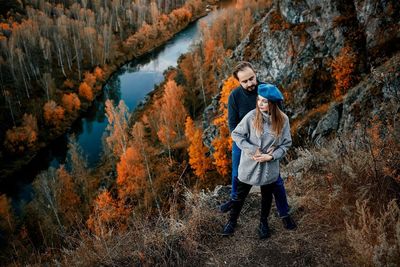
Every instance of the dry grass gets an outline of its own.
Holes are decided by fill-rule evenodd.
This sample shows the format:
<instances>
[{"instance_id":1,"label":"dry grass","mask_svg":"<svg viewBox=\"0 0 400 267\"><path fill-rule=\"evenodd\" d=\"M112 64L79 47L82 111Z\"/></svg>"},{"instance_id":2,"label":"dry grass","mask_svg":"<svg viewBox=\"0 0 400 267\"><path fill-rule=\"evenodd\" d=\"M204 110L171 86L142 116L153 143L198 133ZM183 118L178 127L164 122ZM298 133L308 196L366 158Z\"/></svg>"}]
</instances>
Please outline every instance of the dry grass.
<instances>
[{"instance_id":1,"label":"dry grass","mask_svg":"<svg viewBox=\"0 0 400 267\"><path fill-rule=\"evenodd\" d=\"M356 263L366 265L389 265L399 259L399 242L398 235L400 230L398 207L400 191L399 167L400 149L400 132L389 125L383 125L375 121L371 127L367 128L357 127L352 135L332 140L310 150L302 149L297 150L298 158L290 162L286 168L292 181L290 188L295 194L294 200L298 210L304 212L302 222L315 231L327 233L335 244L331 247L339 254L345 247L352 248L357 256Z\"/></svg>"},{"instance_id":2,"label":"dry grass","mask_svg":"<svg viewBox=\"0 0 400 267\"><path fill-rule=\"evenodd\" d=\"M71 248L62 250L61 264L67 266L146 266L182 266L195 265L210 252L206 244L214 239L216 231L215 214L214 209L209 206L214 205L211 194L200 193L196 194L186 191L185 196L185 207L183 211L178 209L178 205L172 205L171 211L168 216L160 217L155 221L150 222L147 218L140 218L134 213L130 220L130 226L126 232L107 231L101 236L96 236L88 232L82 232L79 238L69 240Z\"/></svg>"},{"instance_id":3,"label":"dry grass","mask_svg":"<svg viewBox=\"0 0 400 267\"><path fill-rule=\"evenodd\" d=\"M381 213L377 215L368 208L369 204L367 200L356 203L357 211L354 219L346 221L346 227L347 237L352 248L357 252L358 260L366 265L381 266L397 266L400 262L400 210L398 205L393 199Z\"/></svg>"}]
</instances>

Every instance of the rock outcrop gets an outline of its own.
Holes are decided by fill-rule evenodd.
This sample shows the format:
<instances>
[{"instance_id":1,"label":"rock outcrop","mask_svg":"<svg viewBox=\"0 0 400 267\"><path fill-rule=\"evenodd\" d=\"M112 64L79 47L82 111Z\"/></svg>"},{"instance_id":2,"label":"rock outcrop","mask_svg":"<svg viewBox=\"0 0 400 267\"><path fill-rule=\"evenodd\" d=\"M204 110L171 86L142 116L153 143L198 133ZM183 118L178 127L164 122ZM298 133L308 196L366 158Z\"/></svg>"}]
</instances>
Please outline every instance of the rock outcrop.
<instances>
[{"instance_id":1,"label":"rock outcrop","mask_svg":"<svg viewBox=\"0 0 400 267\"><path fill-rule=\"evenodd\" d=\"M393 0L389 1L379 0L356 0L350 1L328 0L317 1L309 0L277 0L270 11L252 30L234 52L235 60L246 60L252 62L256 68L260 79L278 84L285 91L287 99L287 112L291 119L303 118L308 112L325 104L331 106L326 113L322 112L310 121L303 121L302 131L315 140L327 135L338 132L349 132L357 121L386 112L385 105L387 99L397 99L393 97L399 90L399 61L397 53L400 49L400 2ZM344 95L342 100L333 99L335 80L332 76L331 61L339 55L343 47L349 47L356 56L353 81L353 87ZM393 70L386 70L390 66Z\"/></svg>"}]
</instances>

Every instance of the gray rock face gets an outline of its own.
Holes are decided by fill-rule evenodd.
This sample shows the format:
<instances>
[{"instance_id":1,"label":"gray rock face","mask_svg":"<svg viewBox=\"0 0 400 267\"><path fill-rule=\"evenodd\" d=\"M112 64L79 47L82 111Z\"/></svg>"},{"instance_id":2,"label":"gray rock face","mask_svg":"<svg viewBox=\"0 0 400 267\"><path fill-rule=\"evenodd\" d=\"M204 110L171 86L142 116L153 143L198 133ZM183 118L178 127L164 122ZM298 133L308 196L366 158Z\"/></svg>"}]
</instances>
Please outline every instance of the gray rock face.
<instances>
[{"instance_id":1,"label":"gray rock face","mask_svg":"<svg viewBox=\"0 0 400 267\"><path fill-rule=\"evenodd\" d=\"M332 101L335 81L332 76L331 61L338 56L344 46L349 46L357 56L355 71L358 76L362 74L369 75L370 65L382 64L384 56L392 56L400 47L399 35L400 1L394 0L354 0L350 1L334 0L277 0L275 5L243 41L234 52L234 59L239 60L246 60L252 62L257 70L259 79L277 84L289 95L286 112L292 119L300 117L310 110ZM366 104L371 97L370 91L375 92L375 102L370 108L375 111L367 114L378 114L383 83L369 83L364 79L360 84L350 91L343 101L343 105L332 105L326 114L321 117L319 123L312 122L313 128L306 128L311 138L316 139L337 131L350 131L355 122L359 121L360 115L358 109L363 112L369 110ZM381 47L391 47L387 51Z\"/></svg>"},{"instance_id":2,"label":"gray rock face","mask_svg":"<svg viewBox=\"0 0 400 267\"><path fill-rule=\"evenodd\" d=\"M320 120L312 134L312 138L318 140L320 137L325 136L338 129L341 112L342 105L338 104L334 104L328 111L325 116L323 116L321 120Z\"/></svg>"},{"instance_id":3,"label":"gray rock face","mask_svg":"<svg viewBox=\"0 0 400 267\"><path fill-rule=\"evenodd\" d=\"M322 103L326 103L332 93L332 83L329 78L324 78L320 74L325 72L330 77L330 60L338 54L348 39L348 31L357 31L357 23L353 26L342 23L335 22L335 18L340 17L340 10L346 9L346 5L338 4L344 1L296 1L282 0L277 7L273 8L263 19L244 42L237 49L234 54L237 60L247 60L252 62L257 69L260 79L278 84L290 91L296 99L288 108L291 116L295 116Z\"/></svg>"},{"instance_id":4,"label":"gray rock face","mask_svg":"<svg viewBox=\"0 0 400 267\"><path fill-rule=\"evenodd\" d=\"M292 1L288 0L279 1L279 9L281 13L289 23L293 24L297 24L306 22L310 23L314 23L317 25L321 32L326 32L328 29L333 28L334 18L340 16L339 6L342 1L326 0L317 1L307 0Z\"/></svg>"},{"instance_id":5,"label":"gray rock face","mask_svg":"<svg viewBox=\"0 0 400 267\"><path fill-rule=\"evenodd\" d=\"M342 119L339 122L338 133L351 133L357 123L366 123L375 117L381 120L399 121L400 117L400 53L398 53L389 60L376 69L362 80L359 84L350 90L343 101Z\"/></svg>"},{"instance_id":6,"label":"gray rock face","mask_svg":"<svg viewBox=\"0 0 400 267\"><path fill-rule=\"evenodd\" d=\"M366 43L368 50L378 47L390 41L394 38L400 38L400 31L398 30L400 25L400 1L394 0L354 0L354 4L356 9L357 18L366 36Z\"/></svg>"}]
</instances>

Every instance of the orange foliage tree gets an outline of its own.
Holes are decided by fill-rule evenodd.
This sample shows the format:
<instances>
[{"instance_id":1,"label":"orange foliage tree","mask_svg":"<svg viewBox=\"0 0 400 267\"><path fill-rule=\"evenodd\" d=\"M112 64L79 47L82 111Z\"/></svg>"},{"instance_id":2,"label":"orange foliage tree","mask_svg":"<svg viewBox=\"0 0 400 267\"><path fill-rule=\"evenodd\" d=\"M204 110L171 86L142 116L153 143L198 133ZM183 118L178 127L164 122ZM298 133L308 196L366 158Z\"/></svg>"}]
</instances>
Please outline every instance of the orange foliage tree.
<instances>
[{"instance_id":1,"label":"orange foliage tree","mask_svg":"<svg viewBox=\"0 0 400 267\"><path fill-rule=\"evenodd\" d=\"M153 179L153 173L154 169L152 163L154 162L151 156L155 154L155 150L149 145L145 137L145 128L143 122L137 121L133 126L131 130L131 134L132 138L130 141L131 142L131 146L136 148L139 152L142 159L140 163L144 166L146 171L147 177L147 181L150 188L151 194L144 192L144 205L148 207L155 201L159 214L161 214L160 208L159 197L157 196L155 187ZM164 171L162 175L164 177L169 174ZM166 165L163 165L161 168L165 169ZM155 180L158 181L159 179Z\"/></svg>"},{"instance_id":2,"label":"orange foliage tree","mask_svg":"<svg viewBox=\"0 0 400 267\"><path fill-rule=\"evenodd\" d=\"M213 66L215 62L216 52L216 42L215 40L211 38L207 38L204 43L204 48L203 46L204 52L204 66L208 68L214 67Z\"/></svg>"},{"instance_id":3,"label":"orange foliage tree","mask_svg":"<svg viewBox=\"0 0 400 267\"><path fill-rule=\"evenodd\" d=\"M250 8L247 8L244 12L243 19L240 21L242 21L240 34L241 34L240 38L242 39L249 33L252 26L254 22L253 16L252 16Z\"/></svg>"},{"instance_id":4,"label":"orange foliage tree","mask_svg":"<svg viewBox=\"0 0 400 267\"><path fill-rule=\"evenodd\" d=\"M22 125L18 127L14 127L11 129L7 130L5 138L4 145L9 151L14 152L22 152L26 149L31 149L36 145L38 138L38 127L36 117L30 114L24 114L23 119Z\"/></svg>"},{"instance_id":5,"label":"orange foliage tree","mask_svg":"<svg viewBox=\"0 0 400 267\"><path fill-rule=\"evenodd\" d=\"M56 127L60 127L64 118L65 112L64 108L56 104L56 102L52 100L51 100L47 102L46 102L43 108L44 112L44 118L47 124L52 125Z\"/></svg>"},{"instance_id":6,"label":"orange foliage tree","mask_svg":"<svg viewBox=\"0 0 400 267\"><path fill-rule=\"evenodd\" d=\"M84 82L85 82L91 87L93 87L95 85L96 81L96 76L93 74L89 72L85 72L84 75Z\"/></svg>"},{"instance_id":7,"label":"orange foliage tree","mask_svg":"<svg viewBox=\"0 0 400 267\"><path fill-rule=\"evenodd\" d=\"M58 177L57 185L59 193L59 197L56 199L59 210L63 218L65 223L69 226L73 225L79 219L79 215L80 199L78 195L75 190L75 186L73 178L65 169L63 165L57 170L57 179Z\"/></svg>"},{"instance_id":8,"label":"orange foliage tree","mask_svg":"<svg viewBox=\"0 0 400 267\"><path fill-rule=\"evenodd\" d=\"M89 217L87 221L88 228L96 234L96 235L101 236L109 235L113 230L121 231L125 230L127 226L126 221L129 211L125 209L123 205L113 198L107 190L102 191L94 201L93 210Z\"/></svg>"},{"instance_id":9,"label":"orange foliage tree","mask_svg":"<svg viewBox=\"0 0 400 267\"><path fill-rule=\"evenodd\" d=\"M181 71L185 80L185 99L189 111L194 117L198 106L202 104L198 102L197 92L200 88L201 90L201 86L197 86L197 77L201 76L201 73L199 73L195 65L199 65L199 63L195 62L199 56L196 56L197 52L195 50L194 52L185 54L185 55L179 65ZM204 103L204 98L203 101Z\"/></svg>"},{"instance_id":10,"label":"orange foliage tree","mask_svg":"<svg viewBox=\"0 0 400 267\"><path fill-rule=\"evenodd\" d=\"M219 111L222 115L218 117L212 122L217 126L219 132L219 136L214 139L212 143L215 150L213 154L214 158L214 163L218 171L221 175L226 176L230 170L231 160L229 156L232 146L232 140L230 136L229 128L227 123L228 121L228 111L227 107L229 95L233 89L239 86L239 82L231 75L224 83L223 87L221 91L221 97L219 103Z\"/></svg>"},{"instance_id":11,"label":"orange foliage tree","mask_svg":"<svg viewBox=\"0 0 400 267\"><path fill-rule=\"evenodd\" d=\"M159 129L157 135L160 141L168 148L169 156L171 161L171 148L177 138L179 139L183 136L183 132L186 114L187 114L186 110L182 102L184 94L182 86L178 86L174 80L168 80L164 87L164 93L160 103L156 103L156 105L159 105Z\"/></svg>"},{"instance_id":12,"label":"orange foliage tree","mask_svg":"<svg viewBox=\"0 0 400 267\"><path fill-rule=\"evenodd\" d=\"M169 16L173 20L177 21L177 23L181 25L189 22L192 16L191 12L187 9L183 7L181 8L180 8L173 10Z\"/></svg>"},{"instance_id":13,"label":"orange foliage tree","mask_svg":"<svg viewBox=\"0 0 400 267\"><path fill-rule=\"evenodd\" d=\"M194 172L200 179L204 180L206 176L206 172L212 169L212 163L211 158L207 157L208 149L204 145L202 139L202 131L196 128L192 119L188 116L186 120L185 127L185 135L189 142L188 152L189 154L189 163L194 171Z\"/></svg>"},{"instance_id":14,"label":"orange foliage tree","mask_svg":"<svg viewBox=\"0 0 400 267\"><path fill-rule=\"evenodd\" d=\"M99 179L91 175L90 168L88 170L87 159L82 150L74 135L69 136L67 159L66 165L70 167L69 172L73 179L75 186L75 191L80 198L80 212L86 216L89 211L89 206L95 195L98 187Z\"/></svg>"},{"instance_id":15,"label":"orange foliage tree","mask_svg":"<svg viewBox=\"0 0 400 267\"><path fill-rule=\"evenodd\" d=\"M194 78L193 80L195 70L193 66L193 62L194 52L192 53L185 54L182 60L179 65L182 72L186 81L187 86L191 88L194 84Z\"/></svg>"},{"instance_id":16,"label":"orange foliage tree","mask_svg":"<svg viewBox=\"0 0 400 267\"><path fill-rule=\"evenodd\" d=\"M202 68L204 71L204 85L206 93L214 95L217 91L218 87L218 83L217 81L222 62L221 58L225 57L224 56L224 50L222 46L222 41L217 41L212 38L207 38L204 44L204 62Z\"/></svg>"},{"instance_id":17,"label":"orange foliage tree","mask_svg":"<svg viewBox=\"0 0 400 267\"><path fill-rule=\"evenodd\" d=\"M94 74L97 80L102 81L104 81L104 76L105 74L103 69L99 67L96 67L94 71Z\"/></svg>"},{"instance_id":18,"label":"orange foliage tree","mask_svg":"<svg viewBox=\"0 0 400 267\"><path fill-rule=\"evenodd\" d=\"M82 82L79 87L79 95L89 101L92 101L94 99L94 95L93 92L92 87L85 82Z\"/></svg>"},{"instance_id":19,"label":"orange foliage tree","mask_svg":"<svg viewBox=\"0 0 400 267\"><path fill-rule=\"evenodd\" d=\"M146 185L146 172L144 164L144 160L139 147L128 147L125 153L121 155L120 161L117 165L117 177L118 193L120 198L125 201L129 201L140 193Z\"/></svg>"},{"instance_id":20,"label":"orange foliage tree","mask_svg":"<svg viewBox=\"0 0 400 267\"><path fill-rule=\"evenodd\" d=\"M74 93L69 93L71 94L64 94L62 98L62 104L66 111L70 113L75 112L73 111L78 111L80 108L81 103L78 96Z\"/></svg>"},{"instance_id":21,"label":"orange foliage tree","mask_svg":"<svg viewBox=\"0 0 400 267\"><path fill-rule=\"evenodd\" d=\"M339 100L343 94L351 87L353 80L352 73L354 72L356 61L356 55L349 46L344 46L338 56L333 60L331 64L332 70L332 74L336 82L334 93L334 97Z\"/></svg>"}]
</instances>

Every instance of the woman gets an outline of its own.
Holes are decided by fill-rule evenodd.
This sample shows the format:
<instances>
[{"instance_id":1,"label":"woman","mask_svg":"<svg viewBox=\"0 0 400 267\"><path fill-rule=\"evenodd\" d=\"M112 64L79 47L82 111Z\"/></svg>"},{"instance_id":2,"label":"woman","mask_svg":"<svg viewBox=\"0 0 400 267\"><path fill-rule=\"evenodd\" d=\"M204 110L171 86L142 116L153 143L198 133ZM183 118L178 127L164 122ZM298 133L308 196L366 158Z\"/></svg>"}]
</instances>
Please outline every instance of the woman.
<instances>
[{"instance_id":1,"label":"woman","mask_svg":"<svg viewBox=\"0 0 400 267\"><path fill-rule=\"evenodd\" d=\"M258 95L256 108L247 114L232 132L232 139L242 151L239 165L238 176L238 196L237 201L234 201L230 214L230 218L223 231L223 235L230 235L234 233L238 218L245 199L253 185L261 187L261 217L258 232L261 239L268 238L270 235L268 224L268 218L271 207L273 190L280 173L279 166L279 161L286 153L292 142L290 133L289 118L278 108L278 103L283 100L283 96L276 86L269 84L260 84L258 87ZM289 216L287 219L295 226L295 224Z\"/></svg>"}]
</instances>

